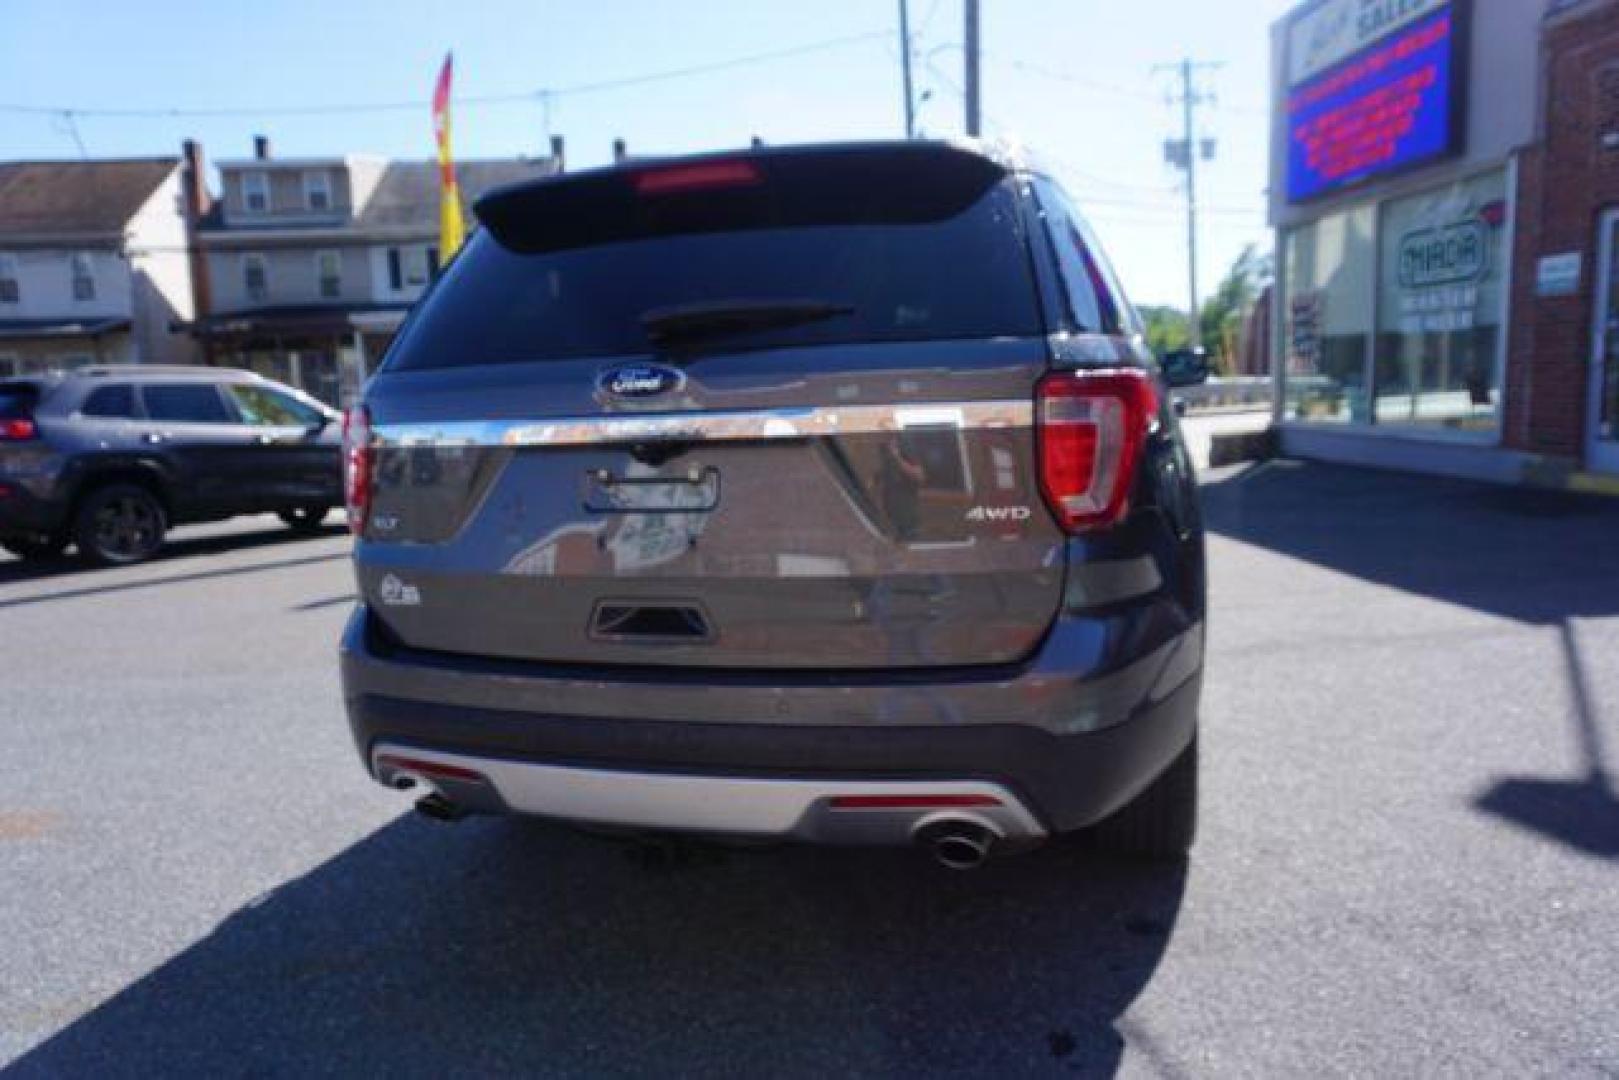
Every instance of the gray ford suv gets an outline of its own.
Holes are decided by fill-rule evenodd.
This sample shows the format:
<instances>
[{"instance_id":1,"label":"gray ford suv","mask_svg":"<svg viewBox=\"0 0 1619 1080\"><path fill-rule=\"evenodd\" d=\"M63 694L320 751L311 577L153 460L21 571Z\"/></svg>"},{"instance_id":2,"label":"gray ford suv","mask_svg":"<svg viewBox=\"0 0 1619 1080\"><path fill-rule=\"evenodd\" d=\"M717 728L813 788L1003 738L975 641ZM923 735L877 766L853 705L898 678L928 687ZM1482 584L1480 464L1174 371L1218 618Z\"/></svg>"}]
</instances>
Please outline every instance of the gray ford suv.
<instances>
[{"instance_id":1,"label":"gray ford suv","mask_svg":"<svg viewBox=\"0 0 1619 1080\"><path fill-rule=\"evenodd\" d=\"M1193 839L1205 597L1203 539L1193 472L1140 324L1087 226L1051 179L976 147L913 142L785 148L621 166L505 187L477 203L480 229L410 318L346 424L347 493L360 598L340 645L347 711L362 759L379 782L426 792L417 806L437 818L472 812L530 814L609 828L837 843L920 844L954 867L1083 828L1113 850L1178 857Z\"/></svg>"}]
</instances>

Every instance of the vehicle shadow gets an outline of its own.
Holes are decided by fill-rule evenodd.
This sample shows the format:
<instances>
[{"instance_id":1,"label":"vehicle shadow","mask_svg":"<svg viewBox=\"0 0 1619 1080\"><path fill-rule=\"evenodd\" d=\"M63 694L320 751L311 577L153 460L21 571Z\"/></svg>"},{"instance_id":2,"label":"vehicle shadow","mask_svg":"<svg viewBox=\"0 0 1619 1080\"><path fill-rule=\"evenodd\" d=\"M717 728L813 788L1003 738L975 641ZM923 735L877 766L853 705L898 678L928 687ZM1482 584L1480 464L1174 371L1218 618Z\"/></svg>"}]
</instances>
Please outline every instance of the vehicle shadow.
<instances>
[{"instance_id":1,"label":"vehicle shadow","mask_svg":"<svg viewBox=\"0 0 1619 1080\"><path fill-rule=\"evenodd\" d=\"M304 1073L775 1075L1064 1072L1111 1076L1124 1048L1115 1024L1149 979L1164 952L1181 905L1186 867L1109 863L1064 845L1000 861L967 875L943 870L916 852L722 848L614 842L535 823L473 819L448 828L409 815L389 824L325 864L230 916L213 933L14 1062L14 1076Z\"/></svg>"},{"instance_id":2,"label":"vehicle shadow","mask_svg":"<svg viewBox=\"0 0 1619 1080\"><path fill-rule=\"evenodd\" d=\"M319 528L308 532L296 532L280 526L270 526L263 531L231 533L169 540L153 558L139 565L143 567L158 567L167 562L188 558L251 551L264 548L346 536L347 528L339 524ZM79 575L95 575L127 567L93 567L68 554L55 559L38 561L23 560L0 555L0 585Z\"/></svg>"},{"instance_id":3,"label":"vehicle shadow","mask_svg":"<svg viewBox=\"0 0 1619 1080\"><path fill-rule=\"evenodd\" d=\"M1279 460L1201 486L1208 531L1377 583L1529 623L1553 625L1566 618L1619 615L1619 500L1310 462Z\"/></svg>"}]
</instances>

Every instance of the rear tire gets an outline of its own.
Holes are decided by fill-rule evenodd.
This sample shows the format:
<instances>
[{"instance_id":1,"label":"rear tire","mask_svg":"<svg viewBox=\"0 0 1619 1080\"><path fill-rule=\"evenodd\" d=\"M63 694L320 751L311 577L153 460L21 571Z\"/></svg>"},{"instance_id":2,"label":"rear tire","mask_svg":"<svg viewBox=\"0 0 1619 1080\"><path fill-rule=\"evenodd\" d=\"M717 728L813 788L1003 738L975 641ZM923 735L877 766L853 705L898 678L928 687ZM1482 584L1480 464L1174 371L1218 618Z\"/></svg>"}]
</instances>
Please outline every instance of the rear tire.
<instances>
[{"instance_id":1,"label":"rear tire","mask_svg":"<svg viewBox=\"0 0 1619 1080\"><path fill-rule=\"evenodd\" d=\"M24 560L34 562L53 561L61 556L67 544L66 538L53 537L45 540L15 539L0 542L0 548Z\"/></svg>"},{"instance_id":2,"label":"rear tire","mask_svg":"<svg viewBox=\"0 0 1619 1080\"><path fill-rule=\"evenodd\" d=\"M1173 861L1184 857L1194 842L1197 820L1199 753L1195 734L1193 740L1157 780L1131 802L1094 828L1092 834L1097 846L1108 853L1155 861Z\"/></svg>"},{"instance_id":3,"label":"rear tire","mask_svg":"<svg viewBox=\"0 0 1619 1080\"><path fill-rule=\"evenodd\" d=\"M128 565L149 559L161 548L167 527L166 511L154 491L136 484L116 483L92 491L83 499L75 518L75 540L81 556L92 565Z\"/></svg>"},{"instance_id":4,"label":"rear tire","mask_svg":"<svg viewBox=\"0 0 1619 1080\"><path fill-rule=\"evenodd\" d=\"M326 506L315 506L311 505L284 509L278 512L278 517L295 533L306 534L318 531L331 508Z\"/></svg>"}]
</instances>

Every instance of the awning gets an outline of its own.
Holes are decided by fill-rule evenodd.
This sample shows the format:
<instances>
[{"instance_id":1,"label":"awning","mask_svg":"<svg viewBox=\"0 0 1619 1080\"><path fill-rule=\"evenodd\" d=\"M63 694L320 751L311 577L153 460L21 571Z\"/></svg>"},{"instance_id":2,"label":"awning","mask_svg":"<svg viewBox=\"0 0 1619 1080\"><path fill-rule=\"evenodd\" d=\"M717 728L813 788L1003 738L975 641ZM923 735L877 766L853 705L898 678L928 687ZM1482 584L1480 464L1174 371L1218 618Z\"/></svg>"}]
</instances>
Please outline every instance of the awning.
<instances>
[{"instance_id":1,"label":"awning","mask_svg":"<svg viewBox=\"0 0 1619 1080\"><path fill-rule=\"evenodd\" d=\"M77 318L0 320L0 340L6 340L95 337L114 332L127 331L131 325L131 319L123 317L88 319Z\"/></svg>"}]
</instances>

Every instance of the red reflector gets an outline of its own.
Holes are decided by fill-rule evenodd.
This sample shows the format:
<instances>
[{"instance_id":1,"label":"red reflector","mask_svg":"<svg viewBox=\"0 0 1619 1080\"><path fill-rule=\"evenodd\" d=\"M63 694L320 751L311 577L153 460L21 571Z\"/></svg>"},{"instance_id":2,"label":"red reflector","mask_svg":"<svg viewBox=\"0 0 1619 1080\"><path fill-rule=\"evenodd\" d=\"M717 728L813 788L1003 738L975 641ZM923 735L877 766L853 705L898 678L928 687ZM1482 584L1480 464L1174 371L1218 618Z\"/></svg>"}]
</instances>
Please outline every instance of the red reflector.
<instances>
[{"instance_id":1,"label":"red reflector","mask_svg":"<svg viewBox=\"0 0 1619 1080\"><path fill-rule=\"evenodd\" d=\"M917 809L987 807L1002 805L1001 799L985 794L940 794L891 794L834 796L829 803L833 809Z\"/></svg>"},{"instance_id":2,"label":"red reflector","mask_svg":"<svg viewBox=\"0 0 1619 1080\"><path fill-rule=\"evenodd\" d=\"M422 759L391 754L378 755L378 763L394 768L427 776L435 776L446 779L480 782L486 781L481 773L471 769Z\"/></svg>"},{"instance_id":3,"label":"red reflector","mask_svg":"<svg viewBox=\"0 0 1619 1080\"><path fill-rule=\"evenodd\" d=\"M30 440L36 438L38 433L36 423L30 418L11 418L0 420L0 440L13 441Z\"/></svg>"},{"instance_id":4,"label":"red reflector","mask_svg":"<svg viewBox=\"0 0 1619 1080\"><path fill-rule=\"evenodd\" d=\"M754 165L745 160L707 162L651 169L634 174L633 182L637 193L641 195L670 194L704 189L746 186L760 183L762 178Z\"/></svg>"},{"instance_id":5,"label":"red reflector","mask_svg":"<svg viewBox=\"0 0 1619 1080\"><path fill-rule=\"evenodd\" d=\"M1102 371L1053 373L1041 380L1036 392L1037 431L1042 495L1058 520L1070 533L1116 524L1128 512L1128 499L1149 432L1157 418L1159 404L1152 376L1139 368Z\"/></svg>"}]
</instances>

